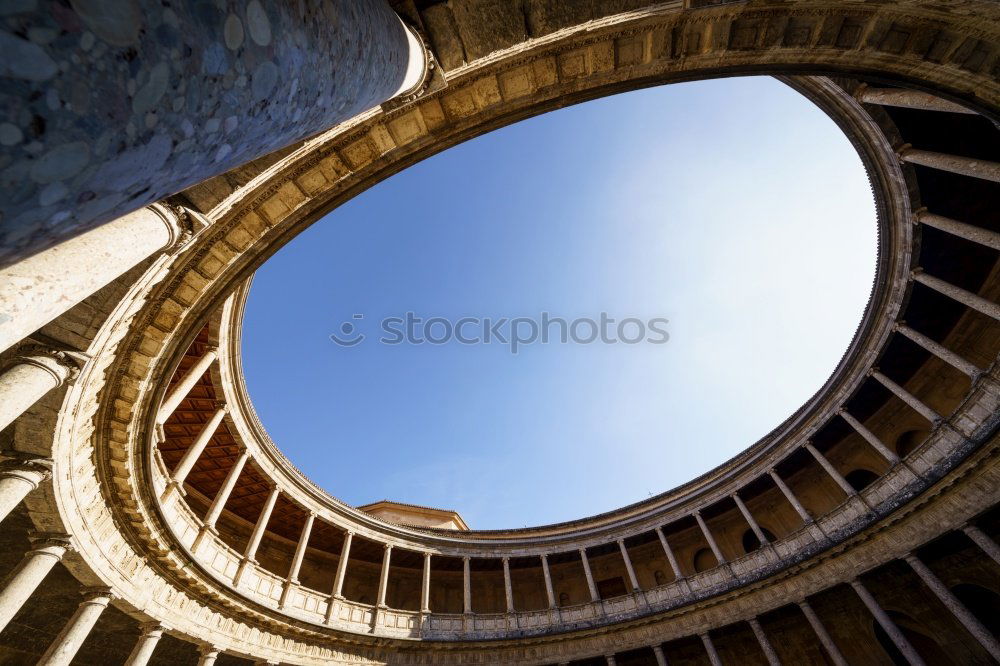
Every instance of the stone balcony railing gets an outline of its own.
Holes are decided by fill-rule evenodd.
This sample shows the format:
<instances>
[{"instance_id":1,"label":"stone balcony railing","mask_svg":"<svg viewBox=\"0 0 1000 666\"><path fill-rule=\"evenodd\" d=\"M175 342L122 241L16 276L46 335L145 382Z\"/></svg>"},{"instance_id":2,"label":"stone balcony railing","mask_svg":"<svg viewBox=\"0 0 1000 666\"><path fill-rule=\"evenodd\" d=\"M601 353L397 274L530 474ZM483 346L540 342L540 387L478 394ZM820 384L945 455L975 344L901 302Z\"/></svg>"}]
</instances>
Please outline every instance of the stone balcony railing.
<instances>
[{"instance_id":1,"label":"stone balcony railing","mask_svg":"<svg viewBox=\"0 0 1000 666\"><path fill-rule=\"evenodd\" d=\"M447 640L481 640L545 634L603 625L661 612L740 587L808 559L820 551L853 536L930 485L967 453L977 433L967 437L960 432L966 424L990 422L1000 411L1000 365L996 365L978 378L964 401L949 418L939 423L921 446L863 491L849 496L834 509L770 544L706 571L642 591L593 602L542 610L518 611L512 613L466 614L427 613L373 606L331 596L277 575L249 560L235 583L243 558L211 530L204 534L203 522L176 492L161 511L177 542L186 554L225 588L267 608L279 611L291 618L344 631L396 638ZM158 496L167 488L168 474L157 450L153 449L153 481ZM502 557L494 543L483 557Z\"/></svg>"}]
</instances>

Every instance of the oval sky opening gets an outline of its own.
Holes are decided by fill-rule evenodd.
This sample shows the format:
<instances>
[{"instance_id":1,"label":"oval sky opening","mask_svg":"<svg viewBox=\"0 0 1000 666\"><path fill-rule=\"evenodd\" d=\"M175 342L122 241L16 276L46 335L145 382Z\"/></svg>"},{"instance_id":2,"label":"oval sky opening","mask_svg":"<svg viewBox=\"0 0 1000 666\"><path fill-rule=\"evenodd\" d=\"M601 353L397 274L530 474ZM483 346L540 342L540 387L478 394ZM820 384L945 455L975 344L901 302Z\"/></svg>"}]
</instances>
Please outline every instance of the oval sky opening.
<instances>
[{"instance_id":1,"label":"oval sky opening","mask_svg":"<svg viewBox=\"0 0 1000 666\"><path fill-rule=\"evenodd\" d=\"M250 395L267 432L295 465L335 496L355 506L383 499L457 510L473 529L511 528L576 519L645 499L700 475L745 449L793 413L821 387L846 351L868 302L875 271L877 232L872 192L861 161L842 131L812 103L774 78L751 77L678 84L625 93L548 113L474 139L409 168L338 208L294 239L258 270L250 292L242 334L243 365Z\"/></svg>"}]
</instances>

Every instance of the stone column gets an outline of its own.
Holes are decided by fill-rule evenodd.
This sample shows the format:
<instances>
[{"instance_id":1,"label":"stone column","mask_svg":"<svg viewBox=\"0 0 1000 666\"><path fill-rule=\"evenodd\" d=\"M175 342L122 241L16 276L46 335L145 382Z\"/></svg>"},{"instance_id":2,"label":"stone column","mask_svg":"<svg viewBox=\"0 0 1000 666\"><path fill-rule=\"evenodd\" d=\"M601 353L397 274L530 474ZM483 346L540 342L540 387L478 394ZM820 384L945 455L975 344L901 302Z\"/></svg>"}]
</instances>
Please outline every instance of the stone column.
<instances>
[{"instance_id":1,"label":"stone column","mask_svg":"<svg viewBox=\"0 0 1000 666\"><path fill-rule=\"evenodd\" d=\"M314 522L316 515L313 511L309 511L301 531L300 536L287 577L284 584L282 594L278 606L283 608L286 604L293 585L299 584L298 576L308 544Z\"/></svg>"},{"instance_id":2,"label":"stone column","mask_svg":"<svg viewBox=\"0 0 1000 666\"><path fill-rule=\"evenodd\" d=\"M548 562L546 553L540 556L541 560L544 580L547 598L550 609L556 608L557 605L555 596Z\"/></svg>"},{"instance_id":3,"label":"stone column","mask_svg":"<svg viewBox=\"0 0 1000 666\"><path fill-rule=\"evenodd\" d=\"M336 597L341 597L353 537L353 531L346 531L340 557L338 561L338 567L335 579L333 594Z\"/></svg>"},{"instance_id":4,"label":"stone column","mask_svg":"<svg viewBox=\"0 0 1000 666\"><path fill-rule=\"evenodd\" d=\"M751 618L748 622L770 666L780 666L781 662L757 618Z\"/></svg>"},{"instance_id":5,"label":"stone column","mask_svg":"<svg viewBox=\"0 0 1000 666\"><path fill-rule=\"evenodd\" d=\"M199 650L199 660L196 666L214 666L221 650L219 647L212 645L203 645Z\"/></svg>"},{"instance_id":6,"label":"stone column","mask_svg":"<svg viewBox=\"0 0 1000 666\"><path fill-rule=\"evenodd\" d=\"M896 625L892 621L870 593L859 580L853 580L850 584L883 629L903 655L912 666L925 666L925 663Z\"/></svg>"},{"instance_id":7,"label":"stone column","mask_svg":"<svg viewBox=\"0 0 1000 666\"><path fill-rule=\"evenodd\" d=\"M1000 233L981 227L958 221L942 216L930 213L925 208L915 212L914 221L918 223L933 227L951 234L996 250L1000 250Z\"/></svg>"},{"instance_id":8,"label":"stone column","mask_svg":"<svg viewBox=\"0 0 1000 666\"><path fill-rule=\"evenodd\" d=\"M693 515L697 522L701 531L717 560L718 565L724 564L726 560L712 535L699 511L694 511Z\"/></svg>"},{"instance_id":9,"label":"stone column","mask_svg":"<svg viewBox=\"0 0 1000 666\"><path fill-rule=\"evenodd\" d=\"M67 666L71 663L79 648L89 634L94 625L112 599L112 594L108 588L93 588L84 590L84 599L65 627L57 636L38 662L39 666Z\"/></svg>"},{"instance_id":10,"label":"stone column","mask_svg":"<svg viewBox=\"0 0 1000 666\"><path fill-rule=\"evenodd\" d=\"M592 601L596 602L601 601L599 593L594 580L585 548L579 548L582 564Z\"/></svg>"},{"instance_id":11,"label":"stone column","mask_svg":"<svg viewBox=\"0 0 1000 666\"><path fill-rule=\"evenodd\" d=\"M79 369L78 364L66 353L37 346L29 346L24 349L21 354L0 376L0 431L5 428L42 397L76 375Z\"/></svg>"},{"instance_id":12,"label":"stone column","mask_svg":"<svg viewBox=\"0 0 1000 666\"><path fill-rule=\"evenodd\" d=\"M762 546L769 544L769 541L738 494L734 492L731 496L738 508Z\"/></svg>"},{"instance_id":13,"label":"stone column","mask_svg":"<svg viewBox=\"0 0 1000 666\"><path fill-rule=\"evenodd\" d=\"M844 410L841 410L837 413L860 435L888 462L893 465L900 461L899 457L889 449L869 430L849 413Z\"/></svg>"},{"instance_id":14,"label":"stone column","mask_svg":"<svg viewBox=\"0 0 1000 666\"><path fill-rule=\"evenodd\" d=\"M421 593L421 613L431 613L430 602L431 565L432 553L426 552L424 556Z\"/></svg>"},{"instance_id":15,"label":"stone column","mask_svg":"<svg viewBox=\"0 0 1000 666\"><path fill-rule=\"evenodd\" d=\"M160 424L164 423L173 413L182 400L188 395L193 387L201 378L218 356L218 351L217 347L210 347L180 379L162 403L157 413L156 422Z\"/></svg>"},{"instance_id":16,"label":"stone column","mask_svg":"<svg viewBox=\"0 0 1000 666\"><path fill-rule=\"evenodd\" d=\"M504 580L505 590L506 610L507 613L513 613L514 609L511 576L509 562L509 557L504 556L502 559Z\"/></svg>"},{"instance_id":17,"label":"stone column","mask_svg":"<svg viewBox=\"0 0 1000 666\"><path fill-rule=\"evenodd\" d=\"M887 106L901 107L929 111L949 112L975 115L976 112L957 104L927 93L913 90L898 88L872 88L863 83L855 94L858 100L865 103Z\"/></svg>"},{"instance_id":18,"label":"stone column","mask_svg":"<svg viewBox=\"0 0 1000 666\"><path fill-rule=\"evenodd\" d=\"M767 471L769 475L798 514L805 524L813 523L813 519L791 490L773 468Z\"/></svg>"},{"instance_id":19,"label":"stone column","mask_svg":"<svg viewBox=\"0 0 1000 666\"><path fill-rule=\"evenodd\" d=\"M391 544L385 544L378 589L376 606L381 608L386 606L386 597L389 573L390 572L391 554L393 548Z\"/></svg>"},{"instance_id":20,"label":"stone column","mask_svg":"<svg viewBox=\"0 0 1000 666\"><path fill-rule=\"evenodd\" d=\"M1000 563L1000 548L995 541L976 526L970 524L962 527L962 531L999 565Z\"/></svg>"},{"instance_id":21,"label":"stone column","mask_svg":"<svg viewBox=\"0 0 1000 666\"><path fill-rule=\"evenodd\" d=\"M915 343L973 379L977 377L982 372L979 368L947 348L926 336L909 327L904 322L900 322L895 325L895 330Z\"/></svg>"},{"instance_id":22,"label":"stone column","mask_svg":"<svg viewBox=\"0 0 1000 666\"><path fill-rule=\"evenodd\" d=\"M927 274L921 269L915 269L911 274L912 279L967 306L995 319L1000 321L1000 306L974 293L951 284L939 278Z\"/></svg>"},{"instance_id":23,"label":"stone column","mask_svg":"<svg viewBox=\"0 0 1000 666\"><path fill-rule=\"evenodd\" d=\"M977 619L927 566L913 554L908 554L904 559L927 586L980 644L987 650L997 663L1000 663L1000 643L984 625Z\"/></svg>"},{"instance_id":24,"label":"stone column","mask_svg":"<svg viewBox=\"0 0 1000 666\"><path fill-rule=\"evenodd\" d=\"M609 654L611 655L605 655L607 666L616 666L616 660L614 654Z\"/></svg>"},{"instance_id":25,"label":"stone column","mask_svg":"<svg viewBox=\"0 0 1000 666\"><path fill-rule=\"evenodd\" d=\"M812 443L807 441L803 446L807 450L826 472L848 496L855 495L856 491L829 461L826 457L813 446Z\"/></svg>"},{"instance_id":26,"label":"stone column","mask_svg":"<svg viewBox=\"0 0 1000 666\"><path fill-rule=\"evenodd\" d=\"M35 590L49 572L70 547L69 535L59 534L38 533L31 535L32 546L8 578L6 585L0 593L0 632L6 626Z\"/></svg>"},{"instance_id":27,"label":"stone column","mask_svg":"<svg viewBox=\"0 0 1000 666\"><path fill-rule=\"evenodd\" d=\"M146 666L163 634L164 626L157 622L151 622L140 626L142 633L133 650L125 662L125 666Z\"/></svg>"},{"instance_id":28,"label":"stone column","mask_svg":"<svg viewBox=\"0 0 1000 666\"><path fill-rule=\"evenodd\" d=\"M239 457L230 470L217 494L209 508L202 526L191 548L191 552L196 554L201 544L209 534L218 534L215 525L235 485L249 455L247 449L243 446Z\"/></svg>"},{"instance_id":29,"label":"stone column","mask_svg":"<svg viewBox=\"0 0 1000 666\"><path fill-rule=\"evenodd\" d=\"M699 634L707 655L712 666L723 666L722 662L707 631L706 633Z\"/></svg>"},{"instance_id":30,"label":"stone column","mask_svg":"<svg viewBox=\"0 0 1000 666\"><path fill-rule=\"evenodd\" d=\"M154 205L131 213L0 270L0 351L5 350L85 299L155 252L170 248L182 238L182 229L176 215L162 206ZM0 200L4 199L6 193L0 193ZM5 216L4 227L9 222Z\"/></svg>"},{"instance_id":31,"label":"stone column","mask_svg":"<svg viewBox=\"0 0 1000 666\"><path fill-rule=\"evenodd\" d=\"M617 540L633 591L636 592L640 592L641 588L637 579L630 557L623 539L619 539Z\"/></svg>"},{"instance_id":32,"label":"stone column","mask_svg":"<svg viewBox=\"0 0 1000 666\"><path fill-rule=\"evenodd\" d=\"M653 645L652 648L658 666L667 666L667 661L661 645Z\"/></svg>"},{"instance_id":33,"label":"stone column","mask_svg":"<svg viewBox=\"0 0 1000 666\"><path fill-rule=\"evenodd\" d=\"M463 612L466 614L472 614L471 585L470 556L463 556Z\"/></svg>"},{"instance_id":34,"label":"stone column","mask_svg":"<svg viewBox=\"0 0 1000 666\"><path fill-rule=\"evenodd\" d=\"M238 587L247 566L257 563L255 559L256 553L261 541L280 492L279 488L275 484L271 489L252 532L241 562L234 577L233 585Z\"/></svg>"},{"instance_id":35,"label":"stone column","mask_svg":"<svg viewBox=\"0 0 1000 666\"><path fill-rule=\"evenodd\" d=\"M932 424L935 424L940 421L942 417L929 407L897 383L887 377L877 369L872 369L869 374L877 381L888 389L899 398L920 414Z\"/></svg>"},{"instance_id":36,"label":"stone column","mask_svg":"<svg viewBox=\"0 0 1000 666\"><path fill-rule=\"evenodd\" d=\"M51 474L52 461L44 458L25 458L4 461L0 466L0 520L4 519L26 496Z\"/></svg>"},{"instance_id":37,"label":"stone column","mask_svg":"<svg viewBox=\"0 0 1000 666\"><path fill-rule=\"evenodd\" d=\"M847 662L841 653L823 624L811 606L806 600L802 600L798 605L807 619L817 637L831 659L835 666L848 666Z\"/></svg>"},{"instance_id":38,"label":"stone column","mask_svg":"<svg viewBox=\"0 0 1000 666\"><path fill-rule=\"evenodd\" d=\"M419 90L430 64L421 42L402 22L386 0L312 0L292 3L239 0L230 4L172 3L168 11L159 0L135 0L114 13L103 5L73 3L56 16L37 5L17 18L40 32L58 34L68 24L89 40L30 40L5 29L6 76L15 80L0 91L0 109L22 108L53 90L62 103L32 105L45 133L35 140L24 123L6 134L4 153L13 159L0 198L4 221L0 237L0 263L28 254L330 128L397 95ZM126 238L141 243L140 233ZM136 57L118 57L128 50Z\"/></svg>"},{"instance_id":39,"label":"stone column","mask_svg":"<svg viewBox=\"0 0 1000 666\"><path fill-rule=\"evenodd\" d=\"M192 547L192 551L196 551L201 540L206 533L216 533L215 525L230 496L250 454L246 447L242 447L239 456L233 466L229 471L221 487L213 500L205 517L204 522L195 543Z\"/></svg>"},{"instance_id":40,"label":"stone column","mask_svg":"<svg viewBox=\"0 0 1000 666\"><path fill-rule=\"evenodd\" d=\"M172 472L171 479L161 498L161 502L166 502L173 493L183 494L183 483L200 456L218 428L227 412L227 406L221 405L202 429L196 439L184 454L177 466Z\"/></svg>"},{"instance_id":41,"label":"stone column","mask_svg":"<svg viewBox=\"0 0 1000 666\"><path fill-rule=\"evenodd\" d=\"M930 151L922 150L905 147L899 152L899 157L903 162L925 166L962 175L996 182L1000 182L1000 163Z\"/></svg>"},{"instance_id":42,"label":"stone column","mask_svg":"<svg viewBox=\"0 0 1000 666\"><path fill-rule=\"evenodd\" d=\"M684 578L684 576L680 569L674 553L667 540L661 528L657 527L655 529L669 564L676 580L680 580Z\"/></svg>"}]
</instances>

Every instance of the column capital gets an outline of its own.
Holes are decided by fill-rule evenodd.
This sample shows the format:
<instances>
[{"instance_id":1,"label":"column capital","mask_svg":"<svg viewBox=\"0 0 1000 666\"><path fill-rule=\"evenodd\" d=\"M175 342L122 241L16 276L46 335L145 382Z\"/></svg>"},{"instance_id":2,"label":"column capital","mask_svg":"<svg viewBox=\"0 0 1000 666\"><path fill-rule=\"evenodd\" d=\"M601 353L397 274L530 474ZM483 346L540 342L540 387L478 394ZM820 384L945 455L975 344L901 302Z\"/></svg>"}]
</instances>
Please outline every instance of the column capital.
<instances>
[{"instance_id":1,"label":"column capital","mask_svg":"<svg viewBox=\"0 0 1000 666\"><path fill-rule=\"evenodd\" d=\"M31 531L28 536L33 550L41 550L45 548L57 547L69 550L73 548L71 535L67 533Z\"/></svg>"},{"instance_id":2,"label":"column capital","mask_svg":"<svg viewBox=\"0 0 1000 666\"><path fill-rule=\"evenodd\" d=\"M442 74L434 75L437 69L435 56L429 46L427 38L419 28L403 18L399 17L405 31L409 48L409 56L412 60L416 54L419 58L419 63L412 68L408 68L405 79L401 84L399 89L387 100L382 103L381 108L385 110L392 110L421 97L433 90L444 88L447 84Z\"/></svg>"},{"instance_id":3,"label":"column capital","mask_svg":"<svg viewBox=\"0 0 1000 666\"><path fill-rule=\"evenodd\" d=\"M93 586L82 589L80 593L83 598L83 603L96 603L102 605L106 605L114 599L118 598L111 588L106 586Z\"/></svg>"},{"instance_id":4,"label":"column capital","mask_svg":"<svg viewBox=\"0 0 1000 666\"><path fill-rule=\"evenodd\" d=\"M12 360L6 367L16 364L28 364L39 368L51 374L59 386L64 382L72 382L78 375L89 358L89 355L83 353L57 349L46 345L32 343L21 346Z\"/></svg>"},{"instance_id":5,"label":"column capital","mask_svg":"<svg viewBox=\"0 0 1000 666\"><path fill-rule=\"evenodd\" d=\"M0 463L0 477L19 477L31 483L35 486L50 475L54 464L52 460L47 458L28 456L19 456L19 457L6 460Z\"/></svg>"},{"instance_id":6,"label":"column capital","mask_svg":"<svg viewBox=\"0 0 1000 666\"><path fill-rule=\"evenodd\" d=\"M209 655L213 653L217 654L222 651L222 648L216 645L207 643L199 646L199 654L203 656Z\"/></svg>"},{"instance_id":7,"label":"column capital","mask_svg":"<svg viewBox=\"0 0 1000 666\"><path fill-rule=\"evenodd\" d=\"M160 634L164 631L169 630L168 626L161 622L153 620L139 624L139 627L143 635L153 635Z\"/></svg>"},{"instance_id":8,"label":"column capital","mask_svg":"<svg viewBox=\"0 0 1000 666\"><path fill-rule=\"evenodd\" d=\"M204 215L187 207L168 203L151 203L146 208L163 221L167 228L170 235L169 240L164 249L169 251L181 248L185 246L211 224L210 220Z\"/></svg>"}]
</instances>

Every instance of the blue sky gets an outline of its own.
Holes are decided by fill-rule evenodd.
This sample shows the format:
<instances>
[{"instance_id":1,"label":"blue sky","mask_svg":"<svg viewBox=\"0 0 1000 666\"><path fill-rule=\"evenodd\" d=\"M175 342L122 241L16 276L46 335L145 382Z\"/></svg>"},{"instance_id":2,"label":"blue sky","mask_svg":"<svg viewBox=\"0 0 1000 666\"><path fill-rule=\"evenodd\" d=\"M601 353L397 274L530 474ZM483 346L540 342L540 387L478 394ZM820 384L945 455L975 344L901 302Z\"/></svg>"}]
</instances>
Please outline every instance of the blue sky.
<instances>
[{"instance_id":1,"label":"blue sky","mask_svg":"<svg viewBox=\"0 0 1000 666\"><path fill-rule=\"evenodd\" d=\"M756 77L678 84L613 96L532 118L455 147L399 173L330 213L282 249L258 271L251 290L243 337L244 365L251 397L270 436L296 465L335 496L353 505L387 499L457 509L474 529L518 527L579 518L646 498L700 475L752 444L797 409L826 380L851 340L869 295L875 267L876 233L872 195L860 159L832 121L795 92L771 78ZM564 317L667 318L667 344L529 344L514 354L502 344L380 345L379 320L409 312L425 317ZM328 337L348 321L368 337L353 347L338 346Z\"/></svg>"}]
</instances>

